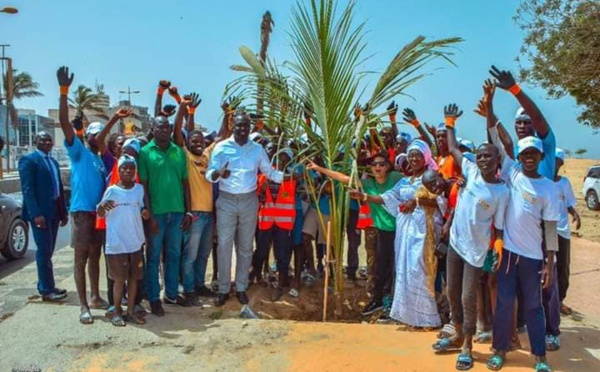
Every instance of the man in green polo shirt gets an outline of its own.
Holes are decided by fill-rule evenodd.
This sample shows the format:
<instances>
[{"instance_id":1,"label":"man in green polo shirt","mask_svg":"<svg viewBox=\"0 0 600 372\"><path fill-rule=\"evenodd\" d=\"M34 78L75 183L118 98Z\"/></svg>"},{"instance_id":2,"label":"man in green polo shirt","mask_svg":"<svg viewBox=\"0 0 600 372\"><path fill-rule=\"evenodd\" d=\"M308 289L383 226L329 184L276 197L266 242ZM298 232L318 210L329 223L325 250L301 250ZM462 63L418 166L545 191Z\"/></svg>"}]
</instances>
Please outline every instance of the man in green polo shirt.
<instances>
[{"instance_id":1,"label":"man in green polo shirt","mask_svg":"<svg viewBox=\"0 0 600 372\"><path fill-rule=\"evenodd\" d=\"M166 259L165 266L165 293L163 301L168 304L187 305L186 301L179 295L178 291L183 235L182 231L187 229L191 223L190 200L190 193L185 152L171 141L172 126L166 117L160 116L153 120L153 133L154 139L142 148L139 157L139 174L141 182L145 189L146 205L151 213L151 224L150 243L147 250L147 258L145 278L148 298L152 313L158 316L163 316L164 312L160 300L159 271L159 264L164 241Z\"/></svg>"}]
</instances>

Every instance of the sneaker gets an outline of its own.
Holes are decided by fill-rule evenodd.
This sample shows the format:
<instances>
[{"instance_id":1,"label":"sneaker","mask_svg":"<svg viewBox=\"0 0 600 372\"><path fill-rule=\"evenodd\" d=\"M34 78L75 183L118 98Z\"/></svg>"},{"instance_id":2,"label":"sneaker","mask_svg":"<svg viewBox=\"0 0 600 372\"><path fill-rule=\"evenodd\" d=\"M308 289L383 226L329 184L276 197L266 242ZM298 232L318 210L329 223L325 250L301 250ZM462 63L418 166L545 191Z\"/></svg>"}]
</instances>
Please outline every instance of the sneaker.
<instances>
[{"instance_id":1,"label":"sneaker","mask_svg":"<svg viewBox=\"0 0 600 372\"><path fill-rule=\"evenodd\" d=\"M209 297L213 298L217 296L217 293L216 293L207 287L205 286L198 286L197 288L196 286L195 292L198 296L203 297Z\"/></svg>"},{"instance_id":2,"label":"sneaker","mask_svg":"<svg viewBox=\"0 0 600 372\"><path fill-rule=\"evenodd\" d=\"M383 298L382 302L383 306L383 310L389 314L389 313L391 310L393 299L391 296L387 295L386 294Z\"/></svg>"},{"instance_id":3,"label":"sneaker","mask_svg":"<svg viewBox=\"0 0 600 372\"><path fill-rule=\"evenodd\" d=\"M371 300L366 306L362 312L362 315L365 316L370 315L383 308L382 302L374 300Z\"/></svg>"},{"instance_id":4,"label":"sneaker","mask_svg":"<svg viewBox=\"0 0 600 372\"><path fill-rule=\"evenodd\" d=\"M160 300L156 300L158 301L152 301L150 305L151 305L151 313L157 316L161 317L165 315L164 308L163 310L162 304Z\"/></svg>"},{"instance_id":5,"label":"sneaker","mask_svg":"<svg viewBox=\"0 0 600 372\"><path fill-rule=\"evenodd\" d=\"M177 305L181 306L186 307L190 306L189 302L183 297L179 295L174 299L172 299L166 296L163 298L163 302L166 304L173 305Z\"/></svg>"},{"instance_id":6,"label":"sneaker","mask_svg":"<svg viewBox=\"0 0 600 372\"><path fill-rule=\"evenodd\" d=\"M197 307L202 307L202 304L198 296L195 292L191 292L189 293L185 293L185 299L190 306Z\"/></svg>"},{"instance_id":7,"label":"sneaker","mask_svg":"<svg viewBox=\"0 0 600 372\"><path fill-rule=\"evenodd\" d=\"M388 311L384 309L382 313L377 320L377 323L387 323L391 322L391 319L389 315L389 311Z\"/></svg>"}]
</instances>

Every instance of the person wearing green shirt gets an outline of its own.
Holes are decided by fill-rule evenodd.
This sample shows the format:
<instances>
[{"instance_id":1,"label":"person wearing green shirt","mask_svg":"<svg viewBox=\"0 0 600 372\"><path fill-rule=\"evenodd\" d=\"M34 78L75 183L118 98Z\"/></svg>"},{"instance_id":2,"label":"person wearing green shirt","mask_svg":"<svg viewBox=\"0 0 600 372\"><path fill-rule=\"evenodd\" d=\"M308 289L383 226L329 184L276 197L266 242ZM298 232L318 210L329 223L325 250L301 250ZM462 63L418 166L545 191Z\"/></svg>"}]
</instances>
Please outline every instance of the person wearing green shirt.
<instances>
[{"instance_id":1,"label":"person wearing green shirt","mask_svg":"<svg viewBox=\"0 0 600 372\"><path fill-rule=\"evenodd\" d=\"M383 201L380 195L389 190L404 176L400 173L393 171L386 151L381 151L370 157L369 164L372 177L361 180L362 190L351 190L350 197L369 204L374 225L378 232L377 245L375 253L375 280L372 299L363 311L363 315L370 315L383 308L384 312L382 318L386 317L385 310L389 311L391 304L391 294L394 270L394 242L396 231L396 220L382 206ZM350 177L344 174L330 170L309 162L308 168L314 170L345 184L350 184Z\"/></svg>"},{"instance_id":2,"label":"person wearing green shirt","mask_svg":"<svg viewBox=\"0 0 600 372\"><path fill-rule=\"evenodd\" d=\"M153 139L140 151L139 160L139 174L140 180L145 190L145 203L151 213L150 224L150 242L147 252L147 260L145 278L148 298L152 313L158 316L164 316L164 311L160 300L159 271L159 264L164 242L166 259L165 266L165 295L163 301L168 304L176 304L186 306L187 302L183 297L179 296L178 289L181 261L181 252L183 237L183 231L188 228L192 220L193 215L190 210L190 193L186 160L186 156L182 149L171 141L172 126L167 117L159 116L153 120Z\"/></svg>"}]
</instances>

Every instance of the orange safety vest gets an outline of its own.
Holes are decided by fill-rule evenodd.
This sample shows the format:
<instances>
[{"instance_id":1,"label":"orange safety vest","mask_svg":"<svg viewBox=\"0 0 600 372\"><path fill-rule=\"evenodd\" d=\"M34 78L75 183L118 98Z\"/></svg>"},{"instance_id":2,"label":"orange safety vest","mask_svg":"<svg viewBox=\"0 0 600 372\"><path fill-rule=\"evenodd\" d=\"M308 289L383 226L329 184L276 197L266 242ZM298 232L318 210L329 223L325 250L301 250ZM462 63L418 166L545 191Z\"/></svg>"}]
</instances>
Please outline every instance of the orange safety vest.
<instances>
[{"instance_id":1,"label":"orange safety vest","mask_svg":"<svg viewBox=\"0 0 600 372\"><path fill-rule=\"evenodd\" d=\"M371 214L370 208L368 203L364 203L360 205L359 210L359 215L357 225L357 229L363 230L374 225L373 220Z\"/></svg>"},{"instance_id":2,"label":"orange safety vest","mask_svg":"<svg viewBox=\"0 0 600 372\"><path fill-rule=\"evenodd\" d=\"M268 186L266 189L266 202L259 207L258 216L258 226L259 230L269 230L274 224L278 227L284 230L292 230L296 216L295 199L296 180L286 180L281 183L275 202ZM267 180L266 176L260 174L259 179L259 191Z\"/></svg>"}]
</instances>

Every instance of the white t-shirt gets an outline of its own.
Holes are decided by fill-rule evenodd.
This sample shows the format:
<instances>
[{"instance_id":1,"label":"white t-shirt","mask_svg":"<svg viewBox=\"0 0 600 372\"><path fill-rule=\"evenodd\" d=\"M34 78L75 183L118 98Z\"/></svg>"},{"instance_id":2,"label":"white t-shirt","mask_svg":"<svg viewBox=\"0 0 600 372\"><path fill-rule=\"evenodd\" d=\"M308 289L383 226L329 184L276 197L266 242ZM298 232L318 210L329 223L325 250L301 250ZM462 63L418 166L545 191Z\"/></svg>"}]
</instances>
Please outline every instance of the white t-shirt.
<instances>
[{"instance_id":1,"label":"white t-shirt","mask_svg":"<svg viewBox=\"0 0 600 372\"><path fill-rule=\"evenodd\" d=\"M562 237L566 239L571 239L571 231L569 222L569 218L568 207L576 207L577 201L573 191L572 186L568 178L562 177L557 181L555 183L558 190L558 195L560 214L560 218L559 222L557 226L558 234Z\"/></svg>"},{"instance_id":2,"label":"white t-shirt","mask_svg":"<svg viewBox=\"0 0 600 372\"><path fill-rule=\"evenodd\" d=\"M463 156L462 165L462 174L466 181L466 185L459 193L453 221L450 232L450 243L453 249L469 264L476 267L482 267L490 245L492 222L497 229L504 230L504 220L505 212L509 199L509 191L507 186L504 182L496 184L484 182L480 171L474 162L467 157Z\"/></svg>"},{"instance_id":3,"label":"white t-shirt","mask_svg":"<svg viewBox=\"0 0 600 372\"><path fill-rule=\"evenodd\" d=\"M145 241L141 211L144 206L144 191L143 186L139 184L135 184L133 188L129 189L122 188L117 185L110 186L105 192L101 202L102 203L108 200L114 201L116 205L114 209L106 212L106 235L105 254L109 255L114 254L132 253L141 249L144 242Z\"/></svg>"},{"instance_id":4,"label":"white t-shirt","mask_svg":"<svg viewBox=\"0 0 600 372\"><path fill-rule=\"evenodd\" d=\"M542 177L534 179L524 175L520 164L506 156L502 165L502 177L508 184L510 191L510 201L506 210L504 236L504 247L509 251L532 259L543 260L542 248L543 234L541 225L543 221L554 221L558 222L560 218L557 188L552 180Z\"/></svg>"}]
</instances>

